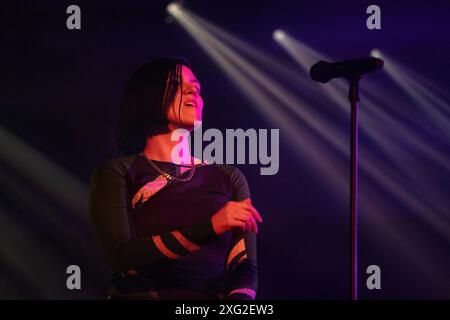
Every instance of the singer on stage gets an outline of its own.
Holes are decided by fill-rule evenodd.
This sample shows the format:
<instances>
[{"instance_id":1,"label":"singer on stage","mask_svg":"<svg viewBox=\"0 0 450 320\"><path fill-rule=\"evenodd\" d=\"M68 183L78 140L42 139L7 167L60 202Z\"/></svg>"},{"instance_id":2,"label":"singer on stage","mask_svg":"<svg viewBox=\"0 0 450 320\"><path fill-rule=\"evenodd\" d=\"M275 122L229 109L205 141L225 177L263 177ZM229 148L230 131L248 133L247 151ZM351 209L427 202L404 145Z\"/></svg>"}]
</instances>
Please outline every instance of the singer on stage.
<instances>
[{"instance_id":1,"label":"singer on stage","mask_svg":"<svg viewBox=\"0 0 450 320\"><path fill-rule=\"evenodd\" d=\"M256 252L256 236L261 217L251 203L249 189L244 175L238 169L228 165L207 164L185 152L174 159L172 153L173 147L180 143L188 143L186 136L181 136L179 141L171 141L171 132L182 127L188 132L193 130L195 121L201 121L203 104L200 92L200 84L190 68L189 63L183 59L159 58L144 65L133 74L126 85L121 102L117 134L118 156L103 162L94 169L90 184L89 209L92 226L100 248L113 273L109 299L255 299L258 279Z\"/></svg>"}]
</instances>

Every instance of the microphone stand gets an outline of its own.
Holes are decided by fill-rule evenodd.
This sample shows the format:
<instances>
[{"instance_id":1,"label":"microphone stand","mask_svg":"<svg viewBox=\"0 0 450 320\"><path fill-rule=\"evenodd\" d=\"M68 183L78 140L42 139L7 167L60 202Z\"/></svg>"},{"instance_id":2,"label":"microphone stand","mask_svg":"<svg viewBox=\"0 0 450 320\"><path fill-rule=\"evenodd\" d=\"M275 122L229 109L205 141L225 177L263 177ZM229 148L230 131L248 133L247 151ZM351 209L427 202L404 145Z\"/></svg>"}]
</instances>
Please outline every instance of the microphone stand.
<instances>
[{"instance_id":1,"label":"microphone stand","mask_svg":"<svg viewBox=\"0 0 450 320\"><path fill-rule=\"evenodd\" d=\"M358 300L358 200L358 121L359 103L360 99L359 94L359 82L363 75L382 68L384 63L380 58L364 58L332 63L321 61L314 64L310 70L310 77L317 82L326 83L334 78L343 77L347 79L349 83L349 91L348 96L351 106L350 164L350 223L351 227L350 238L350 261L351 265L350 280L351 296L352 300Z\"/></svg>"},{"instance_id":2,"label":"microphone stand","mask_svg":"<svg viewBox=\"0 0 450 320\"><path fill-rule=\"evenodd\" d=\"M349 82L349 93L348 98L351 105L351 118L350 157L351 158L350 165L350 214L351 234L350 238L351 246L351 250L350 254L351 260L351 294L352 300L358 300L358 219L358 157L358 110L360 98L359 95L359 83L361 76L357 75L346 78Z\"/></svg>"}]
</instances>

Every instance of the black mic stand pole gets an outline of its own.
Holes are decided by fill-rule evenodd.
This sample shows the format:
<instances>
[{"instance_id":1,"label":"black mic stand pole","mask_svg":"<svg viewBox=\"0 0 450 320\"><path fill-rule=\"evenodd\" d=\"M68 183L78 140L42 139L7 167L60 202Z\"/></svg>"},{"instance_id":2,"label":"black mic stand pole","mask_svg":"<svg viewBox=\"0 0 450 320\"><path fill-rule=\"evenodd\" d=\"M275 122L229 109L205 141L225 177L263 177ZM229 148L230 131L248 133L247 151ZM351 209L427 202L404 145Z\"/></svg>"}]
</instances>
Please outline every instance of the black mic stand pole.
<instances>
[{"instance_id":1,"label":"black mic stand pole","mask_svg":"<svg viewBox=\"0 0 450 320\"><path fill-rule=\"evenodd\" d=\"M350 209L351 235L350 239L351 243L351 250L350 254L351 260L351 294L352 300L358 300L358 206L357 196L358 194L358 110L360 98L359 97L359 82L362 77L358 75L356 76L348 77L349 85L349 95L348 97L351 104L351 132L350 143L351 147L350 158L351 158L350 165Z\"/></svg>"},{"instance_id":2,"label":"black mic stand pole","mask_svg":"<svg viewBox=\"0 0 450 320\"><path fill-rule=\"evenodd\" d=\"M384 61L379 58L369 58L357 59L335 63L329 63L324 61L320 61L313 65L310 70L310 75L313 80L323 83L325 83L334 78L343 77L347 79L349 83L349 92L348 96L351 106L351 122L350 145L350 224L351 228L350 237L350 261L351 265L350 272L350 282L351 296L352 300L358 300L358 200L358 121L359 103L360 99L359 94L359 82L364 74L383 68Z\"/></svg>"}]
</instances>

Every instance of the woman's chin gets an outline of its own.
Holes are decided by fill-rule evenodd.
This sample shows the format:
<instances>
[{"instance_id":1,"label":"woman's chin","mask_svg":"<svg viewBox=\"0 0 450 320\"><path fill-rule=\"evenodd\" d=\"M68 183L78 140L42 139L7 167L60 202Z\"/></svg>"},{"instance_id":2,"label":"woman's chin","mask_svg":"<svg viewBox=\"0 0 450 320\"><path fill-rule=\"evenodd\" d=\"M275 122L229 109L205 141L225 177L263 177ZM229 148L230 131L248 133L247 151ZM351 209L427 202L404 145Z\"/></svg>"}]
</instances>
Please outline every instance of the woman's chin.
<instances>
[{"instance_id":1,"label":"woman's chin","mask_svg":"<svg viewBox=\"0 0 450 320\"><path fill-rule=\"evenodd\" d=\"M201 125L202 120L201 116L195 115L196 116L189 117L185 119L182 119L182 122L186 125L192 126L197 125L198 125L199 122Z\"/></svg>"},{"instance_id":2,"label":"woman's chin","mask_svg":"<svg viewBox=\"0 0 450 320\"><path fill-rule=\"evenodd\" d=\"M196 119L188 120L187 119L182 121L181 126L178 123L178 127L181 128L191 131L198 127L199 124L201 124L201 118L200 120Z\"/></svg>"}]
</instances>

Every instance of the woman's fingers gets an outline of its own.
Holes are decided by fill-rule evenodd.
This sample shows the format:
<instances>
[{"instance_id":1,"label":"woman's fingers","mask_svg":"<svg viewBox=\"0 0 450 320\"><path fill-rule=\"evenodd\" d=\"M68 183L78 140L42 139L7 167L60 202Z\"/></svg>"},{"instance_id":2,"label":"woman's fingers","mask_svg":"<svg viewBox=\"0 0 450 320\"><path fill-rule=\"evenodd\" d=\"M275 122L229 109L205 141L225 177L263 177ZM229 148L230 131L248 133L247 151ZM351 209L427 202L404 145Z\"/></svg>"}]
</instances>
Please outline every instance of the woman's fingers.
<instances>
[{"instance_id":1,"label":"woman's fingers","mask_svg":"<svg viewBox=\"0 0 450 320\"><path fill-rule=\"evenodd\" d=\"M248 199L236 203L241 206L241 207L251 211L251 212L255 218L255 220L261 223L263 221L261 216L256 208L252 205L251 206L251 201Z\"/></svg>"},{"instance_id":2,"label":"woman's fingers","mask_svg":"<svg viewBox=\"0 0 450 320\"><path fill-rule=\"evenodd\" d=\"M245 208L240 208L240 212L238 212L235 218L236 219L240 221L242 221L246 223L248 230L251 230L256 233L258 232L257 222L255 220L250 210L249 210Z\"/></svg>"},{"instance_id":3,"label":"woman's fingers","mask_svg":"<svg viewBox=\"0 0 450 320\"><path fill-rule=\"evenodd\" d=\"M262 219L259 213L253 206L250 199L237 202L231 200L225 208L228 210L227 216L232 219L228 223L228 231L232 227L238 227L244 230L251 230L255 233L258 233L258 222L262 222Z\"/></svg>"},{"instance_id":4,"label":"woman's fingers","mask_svg":"<svg viewBox=\"0 0 450 320\"><path fill-rule=\"evenodd\" d=\"M246 231L249 230L253 230L253 227L251 222L248 218L245 222L246 224Z\"/></svg>"},{"instance_id":5,"label":"woman's fingers","mask_svg":"<svg viewBox=\"0 0 450 320\"><path fill-rule=\"evenodd\" d=\"M247 228L246 223L238 220L235 220L235 227L237 227L241 229L245 232Z\"/></svg>"},{"instance_id":6,"label":"woman's fingers","mask_svg":"<svg viewBox=\"0 0 450 320\"><path fill-rule=\"evenodd\" d=\"M253 230L256 235L258 232L258 227L257 222L256 222L254 217L252 216L254 215L250 215L250 219L253 226Z\"/></svg>"},{"instance_id":7,"label":"woman's fingers","mask_svg":"<svg viewBox=\"0 0 450 320\"><path fill-rule=\"evenodd\" d=\"M234 218L240 221L246 222L249 218L251 215L250 211L247 210L243 208L238 208L235 213L235 214Z\"/></svg>"},{"instance_id":8,"label":"woman's fingers","mask_svg":"<svg viewBox=\"0 0 450 320\"><path fill-rule=\"evenodd\" d=\"M257 221L261 223L263 221L261 216L257 209L254 206L250 205L249 204L250 210L251 210L254 217Z\"/></svg>"}]
</instances>

